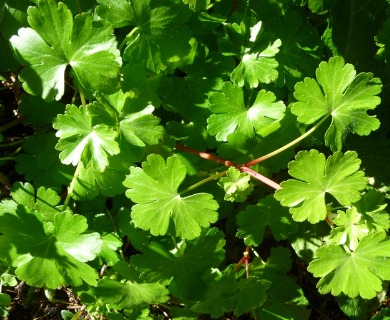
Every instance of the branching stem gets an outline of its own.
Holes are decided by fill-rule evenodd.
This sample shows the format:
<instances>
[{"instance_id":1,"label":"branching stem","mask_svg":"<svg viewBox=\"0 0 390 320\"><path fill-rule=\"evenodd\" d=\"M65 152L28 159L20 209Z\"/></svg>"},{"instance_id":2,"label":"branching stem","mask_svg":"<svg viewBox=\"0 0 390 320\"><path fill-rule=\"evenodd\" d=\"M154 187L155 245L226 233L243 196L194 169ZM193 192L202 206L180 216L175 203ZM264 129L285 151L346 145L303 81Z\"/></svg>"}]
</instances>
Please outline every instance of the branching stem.
<instances>
[{"instance_id":1,"label":"branching stem","mask_svg":"<svg viewBox=\"0 0 390 320\"><path fill-rule=\"evenodd\" d=\"M227 171L223 171L223 172L218 173L208 177L192 185L179 193L181 195L190 191L208 182L218 178L224 175L226 175Z\"/></svg>"},{"instance_id":2,"label":"branching stem","mask_svg":"<svg viewBox=\"0 0 390 320\"><path fill-rule=\"evenodd\" d=\"M134 27L121 43L119 46L119 50L122 50L123 47L131 36L139 29L138 27Z\"/></svg>"},{"instance_id":3,"label":"branching stem","mask_svg":"<svg viewBox=\"0 0 390 320\"><path fill-rule=\"evenodd\" d=\"M202 158L219 163L228 167L234 166L241 171L247 173L256 179L271 187L276 190L280 189L280 185L268 178L253 170L245 165L240 165L234 162L220 158L214 155L207 153L198 151L191 148L180 145L176 145L176 148L196 155ZM226 174L226 171L214 175L202 180L186 189L179 194L181 194L189 191L207 182L218 178Z\"/></svg>"},{"instance_id":4,"label":"branching stem","mask_svg":"<svg viewBox=\"0 0 390 320\"><path fill-rule=\"evenodd\" d=\"M302 135L296 139L287 144L282 147L267 154L263 156L253 160L245 164L249 167L254 165L274 156L291 147L304 139L314 132L330 115L327 115L313 127Z\"/></svg>"},{"instance_id":5,"label":"branching stem","mask_svg":"<svg viewBox=\"0 0 390 320\"><path fill-rule=\"evenodd\" d=\"M176 148L183 151L196 155L201 158L219 163L228 167L232 166L236 167L240 166L237 163L227 160L221 158L211 154L204 152L198 151L196 150L182 145L176 144Z\"/></svg>"}]
</instances>

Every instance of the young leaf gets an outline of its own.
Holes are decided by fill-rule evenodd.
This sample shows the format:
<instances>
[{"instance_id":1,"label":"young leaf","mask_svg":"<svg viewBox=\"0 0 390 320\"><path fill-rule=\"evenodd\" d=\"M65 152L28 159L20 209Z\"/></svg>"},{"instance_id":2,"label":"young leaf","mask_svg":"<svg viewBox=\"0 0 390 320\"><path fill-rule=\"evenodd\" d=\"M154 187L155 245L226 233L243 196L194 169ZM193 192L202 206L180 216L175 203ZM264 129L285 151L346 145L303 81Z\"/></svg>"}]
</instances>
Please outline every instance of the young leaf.
<instances>
[{"instance_id":1,"label":"young leaf","mask_svg":"<svg viewBox=\"0 0 390 320\"><path fill-rule=\"evenodd\" d=\"M225 244L223 233L216 228L203 230L200 236L193 240L180 242L180 248L171 250L163 246L162 243L155 241L146 247L142 248L143 255L134 255L131 259L132 264L141 272L141 279L145 279L148 282L154 282L159 281L169 285L170 293L180 297L191 298L198 296L203 292L202 282L198 279L204 271L217 266L223 261L225 254L223 247Z\"/></svg>"},{"instance_id":2,"label":"young leaf","mask_svg":"<svg viewBox=\"0 0 390 320\"><path fill-rule=\"evenodd\" d=\"M374 190L370 190L364 194L358 202L354 204L358 212L362 214L366 224L371 232L384 231L388 231L390 227L390 217L389 213L384 210L388 206L384 201L384 196L381 192Z\"/></svg>"},{"instance_id":3,"label":"young leaf","mask_svg":"<svg viewBox=\"0 0 390 320\"><path fill-rule=\"evenodd\" d=\"M246 207L245 211L241 211L237 216L237 224L239 227L237 233L237 237L243 238L246 245L249 246L257 246L262 242L266 227L270 227L273 235L276 240L282 240L287 239L289 235L295 233L297 230L297 224L292 219L287 209L283 207L276 201L272 195L260 200L257 205L250 205Z\"/></svg>"},{"instance_id":4,"label":"young leaf","mask_svg":"<svg viewBox=\"0 0 390 320\"><path fill-rule=\"evenodd\" d=\"M341 57L333 57L327 62L322 62L316 71L316 75L317 81L311 78L305 78L305 80L296 84L294 95L298 101L292 104L292 113L298 116L298 121L307 124L311 124L325 116L332 116L332 122L325 134L325 143L333 151L342 150L343 139L348 132L352 132L361 135L367 135L371 132L379 128L380 121L374 117L367 114L367 110L373 109L380 103L380 99L377 95L380 93L382 85L378 78L373 78L372 73L360 73L356 76L356 72L351 64L344 64L344 59Z\"/></svg>"},{"instance_id":5,"label":"young leaf","mask_svg":"<svg viewBox=\"0 0 390 320\"><path fill-rule=\"evenodd\" d=\"M78 107L74 105L67 105L66 111L64 115L58 115L52 126L58 131L55 135L61 139L56 146L57 150L61 151L60 155L61 163L77 165L79 161L82 161L85 167L91 166L94 171L102 172L108 164L108 155L118 154L120 150L117 142L114 140L117 134L114 130L104 123L95 124L94 118L101 109L97 101L89 105ZM112 119L107 119L108 123Z\"/></svg>"},{"instance_id":6,"label":"young leaf","mask_svg":"<svg viewBox=\"0 0 390 320\"><path fill-rule=\"evenodd\" d=\"M210 194L202 193L194 194L183 198L178 192L178 188L186 175L186 168L181 163L179 159L175 157L168 158L166 162L161 155L152 154L147 157L147 161L142 163L142 169L138 167L130 167L130 173L123 183L125 187L129 188L126 192L126 196L137 204L133 206L131 215L137 227L146 230L150 230L152 235L162 235L169 234L186 239L193 239L201 234L201 227L206 227L217 220L218 215L216 211L218 208L218 204Z\"/></svg>"},{"instance_id":7,"label":"young leaf","mask_svg":"<svg viewBox=\"0 0 390 320\"><path fill-rule=\"evenodd\" d=\"M251 107L247 108L244 101L243 89L233 86L230 82L226 82L222 88L222 92L217 92L213 93L210 99L210 109L213 114L208 118L208 130L211 135L215 135L218 141L227 141L229 135L235 132L242 133L245 137L250 138L255 136L256 130L283 118L285 109L285 104L281 101L275 102L276 98L273 93L262 90L258 93L255 101Z\"/></svg>"},{"instance_id":8,"label":"young leaf","mask_svg":"<svg viewBox=\"0 0 390 320\"><path fill-rule=\"evenodd\" d=\"M85 217L71 214L69 211L58 213L54 216L53 222L42 222L42 218L38 212L29 213L24 206L18 206L16 213L7 213L0 215L0 248L1 256L8 259L16 269L15 272L19 279L26 281L29 285L37 287L47 287L53 289L66 285L80 286L84 281L90 285L97 285L98 271L84 263L93 260L100 249L102 242L98 233L85 233L88 227Z\"/></svg>"},{"instance_id":9,"label":"young leaf","mask_svg":"<svg viewBox=\"0 0 390 320\"><path fill-rule=\"evenodd\" d=\"M367 225L362 221L362 215L358 212L356 207L353 207L344 212L339 209L337 217L333 221L337 226L331 230L331 233L328 239L329 243L342 245L345 244L349 246L350 250L354 251L356 248L360 239L361 239L369 233L369 229Z\"/></svg>"},{"instance_id":10,"label":"young leaf","mask_svg":"<svg viewBox=\"0 0 390 320\"><path fill-rule=\"evenodd\" d=\"M311 150L309 151L301 151L297 154L296 159L289 164L289 174L296 179L291 179L281 183L282 189L276 191L275 198L280 201L282 205L289 207L295 221L302 221L307 220L312 223L316 223L326 218L327 210L325 200L325 196L328 192L342 205L348 205L360 199L360 191L364 189L367 184L367 180L364 176L364 172L359 171L360 161L357 157L356 152L348 151L345 154L338 152L326 159L324 154L320 154L317 150Z\"/></svg>"},{"instance_id":11,"label":"young leaf","mask_svg":"<svg viewBox=\"0 0 390 320\"><path fill-rule=\"evenodd\" d=\"M224 189L225 193L224 200L235 202L233 201L240 202L244 202L249 194L253 191L253 185L250 184L250 177L248 174L240 172L239 170L233 167L230 167L227 172L225 177L220 178L218 185Z\"/></svg>"},{"instance_id":12,"label":"young leaf","mask_svg":"<svg viewBox=\"0 0 390 320\"><path fill-rule=\"evenodd\" d=\"M317 256L318 258L311 262L308 269L316 277L321 277L317 285L317 287L322 294L330 292L336 296L343 293L352 298L360 296L365 299L371 299L375 297L377 293L382 290L382 281L386 280L390 280L390 240L383 231L375 234L369 234L360 241L355 251L351 252L345 252L341 246L332 245L323 247L317 250Z\"/></svg>"},{"instance_id":13,"label":"young leaf","mask_svg":"<svg viewBox=\"0 0 390 320\"><path fill-rule=\"evenodd\" d=\"M65 4L61 2L57 4L55 0L40 0L37 7L28 7L28 22L32 28L21 28L17 34L10 39L11 44L19 61L26 67L20 74L20 79L24 82L23 86L26 91L35 95L39 95L46 100L59 99L64 95L65 69L70 64L74 76L84 89L88 91L95 90L101 91L110 90L114 87L110 82L119 75L121 57L116 47L111 25L104 20L94 21L91 14L79 14L73 20L71 12Z\"/></svg>"}]
</instances>

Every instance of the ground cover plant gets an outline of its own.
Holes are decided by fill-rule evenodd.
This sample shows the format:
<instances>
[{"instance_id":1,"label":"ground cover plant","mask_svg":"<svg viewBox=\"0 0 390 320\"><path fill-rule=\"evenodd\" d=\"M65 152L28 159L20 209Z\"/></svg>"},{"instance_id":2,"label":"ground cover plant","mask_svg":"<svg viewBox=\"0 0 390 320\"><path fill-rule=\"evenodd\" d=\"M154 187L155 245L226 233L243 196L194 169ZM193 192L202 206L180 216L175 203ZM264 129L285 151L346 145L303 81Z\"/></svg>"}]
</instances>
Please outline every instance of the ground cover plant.
<instances>
[{"instance_id":1,"label":"ground cover plant","mask_svg":"<svg viewBox=\"0 0 390 320\"><path fill-rule=\"evenodd\" d=\"M385 0L214 0L11 0L0 0L0 167L0 316L6 319L352 319L390 319L388 284L390 279L389 198L390 172L389 112L390 92L390 2Z\"/></svg>"}]
</instances>

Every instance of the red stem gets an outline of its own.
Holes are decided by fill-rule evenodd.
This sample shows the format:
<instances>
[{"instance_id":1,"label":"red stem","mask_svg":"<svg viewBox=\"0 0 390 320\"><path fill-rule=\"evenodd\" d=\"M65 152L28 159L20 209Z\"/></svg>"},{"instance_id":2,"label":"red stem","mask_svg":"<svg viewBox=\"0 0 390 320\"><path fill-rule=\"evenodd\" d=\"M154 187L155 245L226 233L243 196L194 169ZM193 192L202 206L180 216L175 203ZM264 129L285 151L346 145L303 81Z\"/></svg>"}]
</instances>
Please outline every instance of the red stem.
<instances>
[{"instance_id":1,"label":"red stem","mask_svg":"<svg viewBox=\"0 0 390 320\"><path fill-rule=\"evenodd\" d=\"M199 151L182 145L176 144L176 148L183 151L196 155L201 158L219 163L228 167L234 166L241 171L247 173L256 179L271 187L276 190L281 189L280 185L250 168L246 165L240 165L232 161L223 159L214 155L204 152Z\"/></svg>"},{"instance_id":2,"label":"red stem","mask_svg":"<svg viewBox=\"0 0 390 320\"><path fill-rule=\"evenodd\" d=\"M264 176L250 168L244 165L239 168L241 171L247 173L256 179L271 187L276 190L281 189L280 185L272 180Z\"/></svg>"},{"instance_id":3,"label":"red stem","mask_svg":"<svg viewBox=\"0 0 390 320\"><path fill-rule=\"evenodd\" d=\"M176 148L183 151L194 154L200 157L201 158L205 159L219 163L228 167L232 166L236 167L240 166L238 164L231 161L227 160L221 158L205 152L201 152L196 150L182 145L176 144Z\"/></svg>"}]
</instances>

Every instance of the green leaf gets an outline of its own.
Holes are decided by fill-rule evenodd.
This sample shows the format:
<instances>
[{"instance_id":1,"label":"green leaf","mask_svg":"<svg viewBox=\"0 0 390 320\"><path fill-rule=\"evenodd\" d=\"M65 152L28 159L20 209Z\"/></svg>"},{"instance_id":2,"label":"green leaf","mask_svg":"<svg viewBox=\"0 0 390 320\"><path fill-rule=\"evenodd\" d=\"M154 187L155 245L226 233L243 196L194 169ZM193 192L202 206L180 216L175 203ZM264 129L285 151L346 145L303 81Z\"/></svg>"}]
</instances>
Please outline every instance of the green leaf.
<instances>
[{"instance_id":1,"label":"green leaf","mask_svg":"<svg viewBox=\"0 0 390 320\"><path fill-rule=\"evenodd\" d=\"M337 2L337 0L325 0L327 1L321 0L293 0L294 3L301 6L308 5L309 8L313 13L322 14L326 12L334 6Z\"/></svg>"},{"instance_id":2,"label":"green leaf","mask_svg":"<svg viewBox=\"0 0 390 320\"><path fill-rule=\"evenodd\" d=\"M191 37L190 31L188 27L185 23L188 18L188 9L182 4L176 4L172 1L163 2L154 0L131 0L128 16L131 25L135 27L126 38L127 45L123 58L131 64L137 64L141 63L145 64L147 68L156 73L166 69L169 62L174 62L187 55L190 50L189 42ZM109 2L116 2L114 0Z\"/></svg>"},{"instance_id":3,"label":"green leaf","mask_svg":"<svg viewBox=\"0 0 390 320\"><path fill-rule=\"evenodd\" d=\"M125 189L122 183L129 171L129 165L128 161L123 161L121 155L110 157L109 164L104 171L100 172L95 170L91 167L85 168L83 164L81 164L80 171L75 184L73 198L79 200L83 199L84 200L94 198L100 194L104 196L112 197L119 194L124 193Z\"/></svg>"},{"instance_id":4,"label":"green leaf","mask_svg":"<svg viewBox=\"0 0 390 320\"><path fill-rule=\"evenodd\" d=\"M223 233L216 228L206 229L196 239L179 243L179 250L173 246L164 246L161 242L153 241L149 245L142 248L142 255L135 255L131 257L131 262L141 273L141 279L151 282L161 281L165 284L169 284L170 293L177 296L193 299L203 293L203 285L199 278L204 271L212 267L216 267L223 261L225 254L223 248L225 242Z\"/></svg>"},{"instance_id":5,"label":"green leaf","mask_svg":"<svg viewBox=\"0 0 390 320\"><path fill-rule=\"evenodd\" d=\"M270 287L267 291L267 301L259 308L255 311L261 318L267 320L286 319L308 319L310 315L310 311L306 309L308 302L304 295L302 290L292 278L287 273L291 268L292 263L291 258L291 253L288 249L280 247L271 248L271 254L266 263L257 258L254 259L250 266L250 273L255 274L271 283Z\"/></svg>"},{"instance_id":6,"label":"green leaf","mask_svg":"<svg viewBox=\"0 0 390 320\"><path fill-rule=\"evenodd\" d=\"M233 276L222 274L222 272L217 269L213 269L211 274L208 280L209 285L202 299L191 308L191 310L200 313L208 313L214 318L218 318L224 314L225 312L232 311L234 307L231 302L230 297L232 293L236 290L236 283Z\"/></svg>"},{"instance_id":7,"label":"green leaf","mask_svg":"<svg viewBox=\"0 0 390 320\"><path fill-rule=\"evenodd\" d=\"M317 257L316 254L318 248L322 247L326 242L329 235L329 225L325 221L315 224L311 224L308 222L298 223L298 230L295 234L290 237L291 245L298 257L303 260L308 265L313 259Z\"/></svg>"},{"instance_id":8,"label":"green leaf","mask_svg":"<svg viewBox=\"0 0 390 320\"><path fill-rule=\"evenodd\" d=\"M13 36L10 41L17 58L25 66L20 75L20 79L24 82L23 87L29 94L39 95L46 100L59 99L64 95L65 71L67 66L71 66L73 76L82 87L88 91L96 90L101 91L111 90L113 86L112 81L118 76L121 59L117 49L111 25L104 20L94 21L92 15L84 13L77 15L73 20L71 12L65 4L61 2L57 4L55 0L40 0L37 7L29 7L28 12L28 21L31 27L19 29L18 35Z\"/></svg>"},{"instance_id":9,"label":"green leaf","mask_svg":"<svg viewBox=\"0 0 390 320\"><path fill-rule=\"evenodd\" d=\"M289 174L296 179L291 179L281 183L281 189L276 191L275 198L284 206L289 207L295 221L302 221L307 220L311 223L316 223L326 218L327 212L325 194L330 194L342 205L348 205L360 199L360 191L364 189L367 184L367 180L364 176L364 172L359 171L360 161L357 157L356 152L348 151L345 154L338 152L326 159L324 154L319 153L316 149L309 151L301 151L297 154L296 159L289 164Z\"/></svg>"},{"instance_id":10,"label":"green leaf","mask_svg":"<svg viewBox=\"0 0 390 320\"><path fill-rule=\"evenodd\" d=\"M98 272L84 263L94 259L102 244L98 233L86 233L87 226L86 219L82 216L72 214L68 211L55 214L53 222L42 222L39 213L28 213L24 206L19 206L15 213L7 213L0 215L0 248L1 256L8 259L16 269L15 272L17 276L31 286L55 289L61 286L70 285L79 286L84 282L93 286L97 284Z\"/></svg>"},{"instance_id":11,"label":"green leaf","mask_svg":"<svg viewBox=\"0 0 390 320\"><path fill-rule=\"evenodd\" d=\"M293 91L294 86L298 81L302 81L304 77L313 77L316 69L318 65L323 47L317 29L313 27L308 20L305 12L298 12L291 9L287 14L280 18L280 21L276 20L272 21L273 30L280 39L282 43L280 51L277 55L277 60L279 64L278 70L279 74L276 84L278 86L286 86L289 90Z\"/></svg>"},{"instance_id":12,"label":"green leaf","mask_svg":"<svg viewBox=\"0 0 390 320\"><path fill-rule=\"evenodd\" d=\"M272 283L252 276L235 281L234 277L230 274L220 272L218 269L213 269L211 273L204 279L208 284L207 289L202 299L190 309L199 313L209 313L214 318L222 316L225 312L234 311L235 315L240 315L262 305L266 299L266 292Z\"/></svg>"},{"instance_id":13,"label":"green leaf","mask_svg":"<svg viewBox=\"0 0 390 320\"><path fill-rule=\"evenodd\" d=\"M332 121L325 134L325 143L334 151L341 150L344 137L349 132L355 133L359 135L367 135L371 132L379 128L380 121L374 117L367 114L367 110L373 109L380 103L380 99L377 95L381 92L381 81L377 78L373 78L372 73L360 73L356 76L356 72L351 64L344 64L344 59L341 57L333 57L327 62L322 62L319 66L316 72L317 81L311 78L305 78L305 80L296 84L294 95L298 101L290 105L292 113L298 116L298 121L307 124L311 124L326 116L332 116Z\"/></svg>"},{"instance_id":14,"label":"green leaf","mask_svg":"<svg viewBox=\"0 0 390 320\"><path fill-rule=\"evenodd\" d=\"M108 156L118 154L120 150L118 144L115 140L117 133L107 125L103 123L94 124L94 118L101 108L97 102L79 108L74 105L67 105L65 114L57 116L52 126L57 130L56 136L60 138L56 148L57 150L61 151L60 156L62 163L67 164L72 164L75 166L82 160L84 167L91 166L94 171L101 172L108 166Z\"/></svg>"},{"instance_id":15,"label":"green leaf","mask_svg":"<svg viewBox=\"0 0 390 320\"><path fill-rule=\"evenodd\" d=\"M132 146L141 147L157 144L162 137L165 129L160 125L159 126L160 119L152 114L154 113L155 107L136 97L132 97L129 92L124 93L120 90L115 93L110 95L98 95L97 100L106 107L99 116L99 122L107 123L111 123L119 128L121 134L126 142ZM120 149L123 151L124 147Z\"/></svg>"},{"instance_id":16,"label":"green leaf","mask_svg":"<svg viewBox=\"0 0 390 320\"><path fill-rule=\"evenodd\" d=\"M218 53L208 53L207 47L202 46L200 43L194 42L193 49L195 52L195 56L192 62L187 65L179 66L180 72L171 76L164 78L161 82L158 92L163 98L163 104L168 110L177 111L186 119L192 121L202 118L208 114L206 107L209 105L209 97L213 91L220 90L224 83L223 81L228 79L228 75L234 66L234 61L229 57L225 57Z\"/></svg>"},{"instance_id":17,"label":"green leaf","mask_svg":"<svg viewBox=\"0 0 390 320\"><path fill-rule=\"evenodd\" d=\"M28 137L23 145L23 149L26 153L21 153L16 156L16 171L20 174L25 174L25 179L28 181L33 181L35 186L43 186L58 189L63 185L69 184L73 175L74 171L73 167L62 164L59 158L59 152L54 148L58 141L58 140L53 133L42 133Z\"/></svg>"},{"instance_id":18,"label":"green leaf","mask_svg":"<svg viewBox=\"0 0 390 320\"><path fill-rule=\"evenodd\" d=\"M339 295L337 298L337 302L340 307L341 310L352 320L363 320L367 318L367 313L368 315L367 308L368 310L369 301L363 299L359 296L355 298L352 299L347 296L343 295Z\"/></svg>"},{"instance_id":19,"label":"green leaf","mask_svg":"<svg viewBox=\"0 0 390 320\"><path fill-rule=\"evenodd\" d=\"M245 85L251 88L257 88L260 83L269 83L277 78L278 74L277 69L278 63L274 57L279 51L281 44L280 39L275 39L269 34L263 32L261 21L251 26L245 20L239 24L235 23L225 25L226 32L227 34L225 38L219 38L220 51L226 55L236 55L241 61L231 74L231 81L237 86L242 87Z\"/></svg>"},{"instance_id":20,"label":"green leaf","mask_svg":"<svg viewBox=\"0 0 390 320\"><path fill-rule=\"evenodd\" d=\"M234 311L235 315L241 315L246 312L248 312L255 308L259 307L263 305L267 298L266 292L272 284L269 281L250 276L249 278L244 278L240 280L237 286L237 291L231 297L231 302L234 306Z\"/></svg>"},{"instance_id":21,"label":"green leaf","mask_svg":"<svg viewBox=\"0 0 390 320\"><path fill-rule=\"evenodd\" d=\"M341 211L342 210L337 211L337 216L332 220L337 226L331 230L331 233L328 239L329 243L342 245L345 244L349 246L350 250L354 251L356 248L360 239L361 239L369 233L369 229L367 225L362 220L362 216L354 206L345 212Z\"/></svg>"},{"instance_id":22,"label":"green leaf","mask_svg":"<svg viewBox=\"0 0 390 320\"><path fill-rule=\"evenodd\" d=\"M186 169L177 157L169 157L166 162L162 156L153 154L147 157L147 161L142 163L142 169L138 167L130 167L130 174L123 183L125 187L129 188L126 192L126 196L137 204L133 206L131 215L137 227L146 230L150 230L152 235L162 235L169 234L187 239L193 239L201 234L201 227L206 227L217 220L218 215L216 211L218 208L218 204L209 193L198 193L183 198L177 190L186 175Z\"/></svg>"},{"instance_id":23,"label":"green leaf","mask_svg":"<svg viewBox=\"0 0 390 320\"><path fill-rule=\"evenodd\" d=\"M95 290L96 296L105 302L113 305L113 308L120 309L130 309L141 306L146 306L152 304L158 304L166 302L169 300L169 292L163 285L156 283L139 283L131 281L127 281L123 283L108 279L104 279L99 281L97 288Z\"/></svg>"},{"instance_id":24,"label":"green leaf","mask_svg":"<svg viewBox=\"0 0 390 320\"><path fill-rule=\"evenodd\" d=\"M237 216L237 220L238 230L236 236L244 239L245 244L248 246L257 246L262 242L267 226L269 226L272 231L273 237L278 241L287 239L289 236L297 231L297 224L292 219L287 209L283 207L276 201L272 195L270 195L259 201L257 205L250 205L246 207L245 211L241 211Z\"/></svg>"},{"instance_id":25,"label":"green leaf","mask_svg":"<svg viewBox=\"0 0 390 320\"><path fill-rule=\"evenodd\" d=\"M28 122L36 126L44 126L51 125L54 118L59 114L65 112L65 104L54 101L47 103L39 97L28 95L23 95L19 105L21 113L28 117Z\"/></svg>"},{"instance_id":26,"label":"green leaf","mask_svg":"<svg viewBox=\"0 0 390 320\"><path fill-rule=\"evenodd\" d=\"M213 93L210 99L210 109L213 114L208 118L208 130L211 135L215 135L218 141L227 141L229 135L236 132L242 134L248 138L254 137L257 130L274 122L283 118L285 109L285 104L281 101L275 102L276 98L273 93L262 90L258 93L255 102L248 108L245 104L243 90L234 86L227 81L222 88L222 92L217 92Z\"/></svg>"},{"instance_id":27,"label":"green leaf","mask_svg":"<svg viewBox=\"0 0 390 320\"><path fill-rule=\"evenodd\" d=\"M96 0L100 4L96 8L97 15L104 19L108 21L116 28L120 28L129 25L131 21L132 17L131 13L132 11L132 5L130 1L124 0L118 0L114 1L110 0Z\"/></svg>"},{"instance_id":28,"label":"green leaf","mask_svg":"<svg viewBox=\"0 0 390 320\"><path fill-rule=\"evenodd\" d=\"M61 202L61 198L54 190L43 187L38 187L36 194L33 186L29 183L23 183L17 182L12 186L11 192L12 200L8 199L0 204L0 213L6 213L13 212L17 209L18 205L26 206L30 210L39 212L39 215L46 221L53 221L54 217L57 213L61 212L56 206Z\"/></svg>"},{"instance_id":29,"label":"green leaf","mask_svg":"<svg viewBox=\"0 0 390 320\"><path fill-rule=\"evenodd\" d=\"M218 185L224 189L225 193L224 200L235 202L233 201L240 202L244 202L248 196L253 190L253 185L250 184L250 177L248 174L240 172L239 170L231 166L227 171L226 176L221 178L218 182Z\"/></svg>"},{"instance_id":30,"label":"green leaf","mask_svg":"<svg viewBox=\"0 0 390 320\"><path fill-rule=\"evenodd\" d=\"M209 5L211 0L183 0L184 3L189 5L190 9L193 11L199 11L206 10Z\"/></svg>"},{"instance_id":31,"label":"green leaf","mask_svg":"<svg viewBox=\"0 0 390 320\"><path fill-rule=\"evenodd\" d=\"M317 252L317 259L310 263L308 269L316 277L321 277L317 285L320 293L324 294L330 292L336 296L342 293L352 298L359 296L365 299L371 299L375 297L377 293L382 290L382 281L386 280L390 280L390 240L384 232L373 234L369 234L360 241L355 251L351 252L345 252L342 247L334 245L327 246L320 248Z\"/></svg>"},{"instance_id":32,"label":"green leaf","mask_svg":"<svg viewBox=\"0 0 390 320\"><path fill-rule=\"evenodd\" d=\"M371 232L382 231L388 231L390 227L390 218L389 213L384 210L388 206L384 201L384 196L381 192L373 190L369 190L367 193L363 194L361 198L358 202L354 204L358 212L362 214L366 224Z\"/></svg>"}]
</instances>

